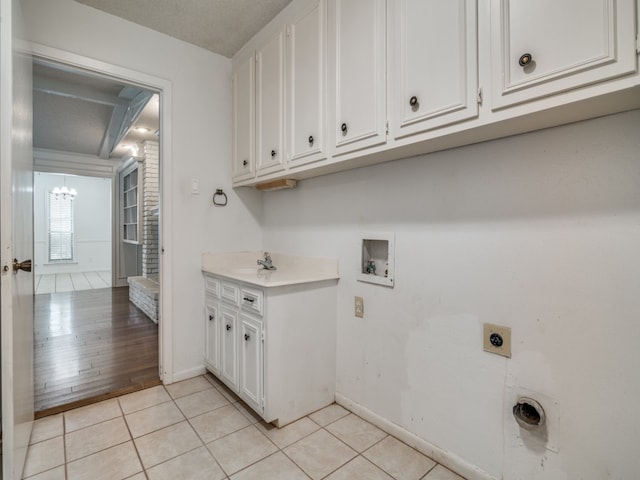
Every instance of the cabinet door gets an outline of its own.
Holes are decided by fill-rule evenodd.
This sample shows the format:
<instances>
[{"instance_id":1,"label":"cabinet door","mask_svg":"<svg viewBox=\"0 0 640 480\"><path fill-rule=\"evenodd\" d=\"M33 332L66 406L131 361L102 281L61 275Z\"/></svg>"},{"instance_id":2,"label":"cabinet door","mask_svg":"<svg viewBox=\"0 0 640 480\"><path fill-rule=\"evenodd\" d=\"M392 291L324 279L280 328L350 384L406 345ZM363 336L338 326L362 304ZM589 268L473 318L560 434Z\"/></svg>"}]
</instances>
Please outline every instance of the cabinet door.
<instances>
[{"instance_id":1,"label":"cabinet door","mask_svg":"<svg viewBox=\"0 0 640 480\"><path fill-rule=\"evenodd\" d=\"M231 388L237 391L238 387L238 354L237 350L238 340L238 315L237 311L228 310L223 308L220 312L221 316L221 377L227 384Z\"/></svg>"},{"instance_id":2,"label":"cabinet door","mask_svg":"<svg viewBox=\"0 0 640 480\"><path fill-rule=\"evenodd\" d=\"M326 44L326 7L325 0L320 0L291 23L287 31L288 41L287 55L288 93L287 140L289 166L299 165L326 158L324 134L326 86L325 82Z\"/></svg>"},{"instance_id":3,"label":"cabinet door","mask_svg":"<svg viewBox=\"0 0 640 480\"><path fill-rule=\"evenodd\" d=\"M220 347L219 339L220 331L220 322L218 309L216 305L211 304L207 304L206 308L205 329L205 361L207 368L215 374L220 375L220 359L219 361Z\"/></svg>"},{"instance_id":4,"label":"cabinet door","mask_svg":"<svg viewBox=\"0 0 640 480\"><path fill-rule=\"evenodd\" d=\"M252 54L234 66L232 77L233 91L233 127L232 131L233 139L233 181L238 181L255 177L254 136L254 113L255 99L254 90L255 84L254 80L255 56Z\"/></svg>"},{"instance_id":5,"label":"cabinet door","mask_svg":"<svg viewBox=\"0 0 640 480\"><path fill-rule=\"evenodd\" d=\"M284 30L280 30L265 43L256 53L256 64L257 68L256 79L257 101L257 175L270 173L284 169L283 134L284 85L283 84Z\"/></svg>"},{"instance_id":6,"label":"cabinet door","mask_svg":"<svg viewBox=\"0 0 640 480\"><path fill-rule=\"evenodd\" d=\"M386 0L333 0L330 21L332 28L332 47L331 51L333 71L332 79L335 83L335 119L332 126L332 135L335 140L335 151L336 155L372 146L386 142L386 107L385 102L386 80L385 44L386 40Z\"/></svg>"},{"instance_id":7,"label":"cabinet door","mask_svg":"<svg viewBox=\"0 0 640 480\"><path fill-rule=\"evenodd\" d=\"M476 117L478 113L477 92L477 17L475 0L397 0L391 4L389 12L390 94L390 108L394 115L392 123L393 135L397 138L443 126L451 123Z\"/></svg>"},{"instance_id":8,"label":"cabinet door","mask_svg":"<svg viewBox=\"0 0 640 480\"><path fill-rule=\"evenodd\" d=\"M262 398L263 396L263 364L262 323L258 320L245 315L241 315L240 348L240 366L241 370L240 381L240 394L246 402L259 411L263 412Z\"/></svg>"},{"instance_id":9,"label":"cabinet door","mask_svg":"<svg viewBox=\"0 0 640 480\"><path fill-rule=\"evenodd\" d=\"M602 81L636 71L634 0L538 0L534 1L514 0L491 0L491 48L493 69L492 74L492 105L494 109Z\"/></svg>"}]
</instances>

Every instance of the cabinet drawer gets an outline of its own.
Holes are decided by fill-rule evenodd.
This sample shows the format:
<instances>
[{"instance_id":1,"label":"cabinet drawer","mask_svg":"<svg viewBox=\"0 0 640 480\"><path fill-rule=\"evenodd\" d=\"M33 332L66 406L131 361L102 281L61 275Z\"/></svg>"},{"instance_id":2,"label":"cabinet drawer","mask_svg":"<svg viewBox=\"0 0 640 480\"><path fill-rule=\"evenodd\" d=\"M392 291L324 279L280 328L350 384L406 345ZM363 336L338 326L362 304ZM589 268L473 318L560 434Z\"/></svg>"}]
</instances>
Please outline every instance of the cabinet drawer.
<instances>
[{"instance_id":1,"label":"cabinet drawer","mask_svg":"<svg viewBox=\"0 0 640 480\"><path fill-rule=\"evenodd\" d=\"M240 295L241 309L252 312L258 315L262 316L264 311L264 301L263 292L259 290L255 290L247 288L242 288Z\"/></svg>"},{"instance_id":2,"label":"cabinet drawer","mask_svg":"<svg viewBox=\"0 0 640 480\"><path fill-rule=\"evenodd\" d=\"M240 291L238 286L230 283L223 282L220 284L221 292L221 298L224 300L237 306L239 305L239 301Z\"/></svg>"},{"instance_id":3,"label":"cabinet drawer","mask_svg":"<svg viewBox=\"0 0 640 480\"><path fill-rule=\"evenodd\" d=\"M211 295L216 298L220 298L220 280L214 277L205 274L205 291L207 295Z\"/></svg>"}]
</instances>

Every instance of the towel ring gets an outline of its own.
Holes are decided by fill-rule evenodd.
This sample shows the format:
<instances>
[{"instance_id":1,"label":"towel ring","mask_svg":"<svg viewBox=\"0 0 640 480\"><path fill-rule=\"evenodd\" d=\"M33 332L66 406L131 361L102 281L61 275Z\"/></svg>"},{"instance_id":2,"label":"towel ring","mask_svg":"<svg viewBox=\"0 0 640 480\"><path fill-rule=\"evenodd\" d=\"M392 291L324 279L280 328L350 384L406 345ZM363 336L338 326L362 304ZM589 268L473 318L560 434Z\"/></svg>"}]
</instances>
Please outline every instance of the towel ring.
<instances>
[{"instance_id":1,"label":"towel ring","mask_svg":"<svg viewBox=\"0 0 640 480\"><path fill-rule=\"evenodd\" d=\"M226 206L228 202L227 196L222 189L216 189L216 191L214 195L213 196L213 204L216 206ZM223 198L223 200L220 200L219 196Z\"/></svg>"}]
</instances>

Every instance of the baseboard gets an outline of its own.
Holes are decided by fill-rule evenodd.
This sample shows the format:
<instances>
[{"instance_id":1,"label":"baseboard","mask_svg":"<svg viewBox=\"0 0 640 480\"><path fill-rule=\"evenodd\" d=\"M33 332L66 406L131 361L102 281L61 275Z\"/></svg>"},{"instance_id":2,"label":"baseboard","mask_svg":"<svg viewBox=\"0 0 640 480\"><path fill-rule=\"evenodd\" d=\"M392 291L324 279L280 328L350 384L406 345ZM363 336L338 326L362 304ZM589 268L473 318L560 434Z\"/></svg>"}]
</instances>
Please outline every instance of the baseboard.
<instances>
[{"instance_id":1,"label":"baseboard","mask_svg":"<svg viewBox=\"0 0 640 480\"><path fill-rule=\"evenodd\" d=\"M497 480L497 478L492 476L478 467L472 464L452 453L444 450L436 446L412 433L337 392L335 396L337 403L357 415L378 427L393 436L456 473L469 480Z\"/></svg>"},{"instance_id":2,"label":"baseboard","mask_svg":"<svg viewBox=\"0 0 640 480\"><path fill-rule=\"evenodd\" d=\"M172 382L173 383L192 378L201 375L205 374L207 371L203 365L202 367L198 367L173 373Z\"/></svg>"}]
</instances>

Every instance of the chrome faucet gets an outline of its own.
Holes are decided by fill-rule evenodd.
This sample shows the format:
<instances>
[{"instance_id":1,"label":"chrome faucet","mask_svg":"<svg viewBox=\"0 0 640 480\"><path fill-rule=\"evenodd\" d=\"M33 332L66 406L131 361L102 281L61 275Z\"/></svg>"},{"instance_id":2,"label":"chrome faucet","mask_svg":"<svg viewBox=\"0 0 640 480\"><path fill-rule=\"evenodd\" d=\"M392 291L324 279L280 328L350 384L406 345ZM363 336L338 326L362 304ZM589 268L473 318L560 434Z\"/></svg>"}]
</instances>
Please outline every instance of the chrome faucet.
<instances>
[{"instance_id":1,"label":"chrome faucet","mask_svg":"<svg viewBox=\"0 0 640 480\"><path fill-rule=\"evenodd\" d=\"M258 265L262 265L264 269L269 270L276 270L276 266L273 266L271 257L269 253L270 252L265 252L264 255L264 260L257 259L257 263Z\"/></svg>"}]
</instances>

